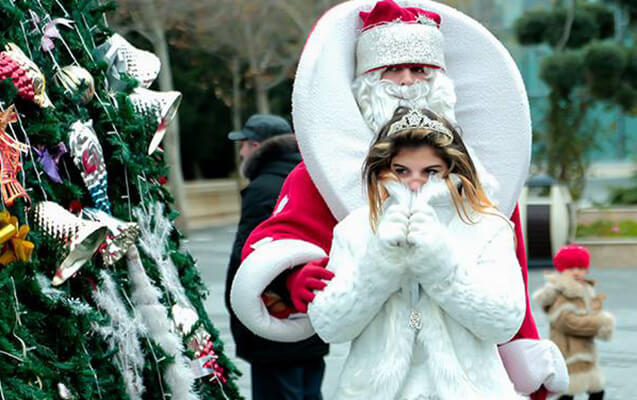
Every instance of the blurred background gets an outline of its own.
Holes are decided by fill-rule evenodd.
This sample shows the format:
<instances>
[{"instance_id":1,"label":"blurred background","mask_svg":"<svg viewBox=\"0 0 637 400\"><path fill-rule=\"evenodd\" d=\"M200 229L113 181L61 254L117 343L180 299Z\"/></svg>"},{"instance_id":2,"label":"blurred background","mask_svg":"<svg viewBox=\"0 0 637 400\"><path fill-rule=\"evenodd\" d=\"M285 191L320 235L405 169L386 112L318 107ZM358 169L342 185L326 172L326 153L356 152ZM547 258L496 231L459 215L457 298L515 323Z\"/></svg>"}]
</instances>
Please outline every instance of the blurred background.
<instances>
[{"instance_id":1,"label":"blurred background","mask_svg":"<svg viewBox=\"0 0 637 400\"><path fill-rule=\"evenodd\" d=\"M637 159L637 50L634 45L636 2L629 0L586 1L566 0L442 0L484 24L509 50L523 75L531 106L534 135L530 189L524 193L520 203L528 235L545 238L544 248L575 240L612 241L637 245ZM163 143L172 168L169 183L182 213L181 226L185 231L230 223L238 220L240 180L237 171L237 150L226 137L229 131L238 129L253 112L270 112L290 119L292 86L298 56L314 21L326 10L340 2L333 0L193 0L179 2L163 0L118 0L118 12L109 16L112 25L136 46L153 51L162 59L162 73L155 84L159 90L179 90L185 95L177 119ZM536 256L544 261L551 255Z\"/></svg>"}]
</instances>

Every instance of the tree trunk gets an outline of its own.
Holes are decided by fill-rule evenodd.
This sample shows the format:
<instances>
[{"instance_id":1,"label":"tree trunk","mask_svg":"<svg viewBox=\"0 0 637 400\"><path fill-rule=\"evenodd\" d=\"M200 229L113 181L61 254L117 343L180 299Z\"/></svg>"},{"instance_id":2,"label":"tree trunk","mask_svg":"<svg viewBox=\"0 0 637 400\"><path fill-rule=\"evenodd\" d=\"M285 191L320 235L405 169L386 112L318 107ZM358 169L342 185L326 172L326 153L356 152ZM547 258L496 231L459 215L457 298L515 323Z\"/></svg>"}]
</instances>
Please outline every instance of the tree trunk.
<instances>
[{"instance_id":1,"label":"tree trunk","mask_svg":"<svg viewBox=\"0 0 637 400\"><path fill-rule=\"evenodd\" d=\"M176 224L179 229L183 231L187 229L186 219L187 209L186 211L185 191L181 163L179 133L179 119L177 114L171 124L168 126L166 134L163 140L164 149L169 167L169 176L168 180L169 188L175 200L175 208L180 212L181 217L176 220ZM160 90L165 91L174 90L168 47L163 26L159 17L156 12L156 6L153 1L145 1L140 4L142 11L142 15L148 16L148 21L151 31L154 49L161 62L162 67L159 76L159 84Z\"/></svg>"},{"instance_id":2,"label":"tree trunk","mask_svg":"<svg viewBox=\"0 0 637 400\"><path fill-rule=\"evenodd\" d=\"M241 91L240 84L241 80L240 69L241 66L239 57L234 57L231 62L232 85L233 89L232 104L232 118L234 130L237 131L241 129ZM241 182L241 177L240 168L241 162L239 152L239 144L235 140L234 147L235 172L237 190L240 190Z\"/></svg>"},{"instance_id":3,"label":"tree trunk","mask_svg":"<svg viewBox=\"0 0 637 400\"><path fill-rule=\"evenodd\" d=\"M263 72L258 59L254 41L254 34L252 25L249 23L245 23L243 31L247 49L250 66L250 72L254 84L256 105L257 107L257 112L262 113L270 113L270 108L267 93L267 86L263 79Z\"/></svg>"},{"instance_id":4,"label":"tree trunk","mask_svg":"<svg viewBox=\"0 0 637 400\"><path fill-rule=\"evenodd\" d=\"M254 76L255 88L257 109L259 113L270 113L270 107L268 95L268 91L262 77L259 72L256 72Z\"/></svg>"},{"instance_id":5,"label":"tree trunk","mask_svg":"<svg viewBox=\"0 0 637 400\"><path fill-rule=\"evenodd\" d=\"M231 62L230 66L232 78L232 121L234 130L241 130L241 92L240 83L241 79L240 72L240 60L238 57L234 57Z\"/></svg>"}]
</instances>

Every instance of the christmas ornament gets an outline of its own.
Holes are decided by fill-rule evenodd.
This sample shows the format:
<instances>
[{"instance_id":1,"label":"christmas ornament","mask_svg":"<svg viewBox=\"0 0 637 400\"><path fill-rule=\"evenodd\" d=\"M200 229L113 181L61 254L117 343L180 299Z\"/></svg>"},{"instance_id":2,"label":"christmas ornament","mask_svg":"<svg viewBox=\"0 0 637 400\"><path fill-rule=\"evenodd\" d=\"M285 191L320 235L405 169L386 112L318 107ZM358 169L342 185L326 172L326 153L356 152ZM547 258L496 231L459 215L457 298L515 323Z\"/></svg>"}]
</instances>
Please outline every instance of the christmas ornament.
<instances>
[{"instance_id":1,"label":"christmas ornament","mask_svg":"<svg viewBox=\"0 0 637 400\"><path fill-rule=\"evenodd\" d=\"M165 134L167 127L174 118L181 102L182 96L180 92L175 91L161 92L157 92L141 88L137 88L131 94L129 98L135 110L142 114L149 114L155 117L158 125L149 145L148 154L152 154L158 147Z\"/></svg>"},{"instance_id":2,"label":"christmas ornament","mask_svg":"<svg viewBox=\"0 0 637 400\"><path fill-rule=\"evenodd\" d=\"M55 182L62 183L62 179L60 176L58 166L60 158L68 152L66 146L63 142L59 142L58 144L48 148L43 145L36 145L32 147L38 161L49 178Z\"/></svg>"},{"instance_id":3,"label":"christmas ornament","mask_svg":"<svg viewBox=\"0 0 637 400\"><path fill-rule=\"evenodd\" d=\"M78 214L82 211L83 207L79 200L72 200L68 207L68 210L72 213L77 215Z\"/></svg>"},{"instance_id":4,"label":"christmas ornament","mask_svg":"<svg viewBox=\"0 0 637 400\"><path fill-rule=\"evenodd\" d=\"M161 65L159 58L153 53L135 48L119 34L113 34L106 42L99 46L94 51L94 57L99 60L105 61L108 65L107 76L111 90L116 91L120 91L126 89L126 83L122 80L121 75L126 74L136 79L142 88L148 88L156 78L159 73Z\"/></svg>"},{"instance_id":5,"label":"christmas ornament","mask_svg":"<svg viewBox=\"0 0 637 400\"><path fill-rule=\"evenodd\" d=\"M20 226L17 217L13 216L6 210L0 212L0 244L2 248L0 252L0 265L6 266L15 261L26 262L30 260L32 252L35 244L25 239L30 230L28 225L24 225Z\"/></svg>"},{"instance_id":6,"label":"christmas ornament","mask_svg":"<svg viewBox=\"0 0 637 400\"><path fill-rule=\"evenodd\" d=\"M55 75L54 79L56 83L64 88L68 94L73 97L77 94L81 94L80 99L83 104L87 104L91 101L95 94L95 86L93 76L85 69L75 65L70 65L60 69Z\"/></svg>"},{"instance_id":7,"label":"christmas ornament","mask_svg":"<svg viewBox=\"0 0 637 400\"><path fill-rule=\"evenodd\" d=\"M183 355L183 343L181 337L174 331L166 309L160 301L162 295L159 289L153 285L144 268L137 248L133 245L128 249L127 256L128 273L131 289L131 299L136 311L143 321L151 338L160 346L167 355L173 357L173 361L163 369L163 377L174 399L193 400L199 399L192 389L195 380L195 376L189 366L189 361Z\"/></svg>"},{"instance_id":8,"label":"christmas ornament","mask_svg":"<svg viewBox=\"0 0 637 400\"><path fill-rule=\"evenodd\" d=\"M6 129L8 124L17 120L17 116L12 105L8 110L0 113L0 159L1 163L0 174L0 186L4 203L8 206L12 206L17 198L21 197L26 198L30 203L30 199L21 183L17 180L17 176L22 168L21 158L20 153L27 153L29 146L17 141L7 134Z\"/></svg>"},{"instance_id":9,"label":"christmas ornament","mask_svg":"<svg viewBox=\"0 0 637 400\"><path fill-rule=\"evenodd\" d=\"M218 364L218 356L216 355L214 345L209 334L200 328L193 336L188 345L195 353L196 359L191 361L191 367L197 378L211 376L210 381L217 380L222 384L226 383L227 379L224 375L224 368Z\"/></svg>"},{"instance_id":10,"label":"christmas ornament","mask_svg":"<svg viewBox=\"0 0 637 400\"><path fill-rule=\"evenodd\" d=\"M113 361L121 373L125 384L129 400L141 400L145 389L142 376L144 361L144 356L140 344L139 338L147 332L139 317L135 312L131 315L122 300L112 277L105 271L101 271L102 284L93 294L95 302L109 317L109 324L96 327L96 331L103 337L113 355Z\"/></svg>"},{"instance_id":11,"label":"christmas ornament","mask_svg":"<svg viewBox=\"0 0 637 400\"><path fill-rule=\"evenodd\" d=\"M53 39L58 39L62 40L62 36L57 28L57 25L62 25L68 28L72 28L73 20L62 18L55 18L45 25L43 30L43 34L40 47L44 52L49 52L54 49L55 45Z\"/></svg>"},{"instance_id":12,"label":"christmas ornament","mask_svg":"<svg viewBox=\"0 0 637 400\"><path fill-rule=\"evenodd\" d=\"M102 148L93 127L92 120L85 122L77 121L71 125L71 131L69 135L69 142L70 152L74 162L78 168L95 204L95 207L110 214L110 203L107 191L107 173Z\"/></svg>"},{"instance_id":13,"label":"christmas ornament","mask_svg":"<svg viewBox=\"0 0 637 400\"><path fill-rule=\"evenodd\" d=\"M63 283L80 269L93 255L100 245L105 240L107 228L104 224L98 222L85 220L77 217L56 203L49 201L44 201L35 205L33 212L33 219L35 227L58 242L63 259L56 272L52 282L53 286L57 286Z\"/></svg>"},{"instance_id":14,"label":"christmas ornament","mask_svg":"<svg viewBox=\"0 0 637 400\"><path fill-rule=\"evenodd\" d=\"M5 51L0 52L0 80L11 79L18 92L19 96L29 101L32 101L44 108L53 106L45 91L46 82L44 76L38 66L26 56L18 46L13 43L8 43L5 47Z\"/></svg>"},{"instance_id":15,"label":"christmas ornament","mask_svg":"<svg viewBox=\"0 0 637 400\"><path fill-rule=\"evenodd\" d=\"M83 208L81 216L91 220L96 221L108 227L105 245L100 251L106 265L113 265L123 257L129 249L135 242L139 233L139 227L137 223L122 221L101 210L93 208Z\"/></svg>"}]
</instances>

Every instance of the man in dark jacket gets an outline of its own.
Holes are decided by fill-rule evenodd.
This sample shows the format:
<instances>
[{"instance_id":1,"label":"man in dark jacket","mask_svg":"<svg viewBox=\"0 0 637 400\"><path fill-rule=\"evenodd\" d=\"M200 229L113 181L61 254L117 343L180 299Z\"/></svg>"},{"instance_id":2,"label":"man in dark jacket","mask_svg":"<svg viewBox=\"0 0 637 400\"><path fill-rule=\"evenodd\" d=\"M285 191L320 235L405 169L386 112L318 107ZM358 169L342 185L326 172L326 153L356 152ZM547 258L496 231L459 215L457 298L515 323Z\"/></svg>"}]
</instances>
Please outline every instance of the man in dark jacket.
<instances>
[{"instance_id":1,"label":"man in dark jacket","mask_svg":"<svg viewBox=\"0 0 637 400\"><path fill-rule=\"evenodd\" d=\"M271 215L283 183L288 174L301 160L296 141L286 120L277 116L266 114L255 114L249 118L241 131L231 132L228 136L229 140L240 140L241 172L250 182L242 192L241 216L227 272L225 301L231 317L231 331L236 344L237 356L249 362L251 367L252 399L257 400L318 400L322 399L320 390L325 367L323 357L328 351L328 346L316 336L296 343L285 343L269 341L253 334L236 317L230 306L230 290L232 281L241 262L241 251L245 241L253 229L261 222ZM275 293L288 292L274 287L268 291L267 307L275 314L279 303L285 302Z\"/></svg>"}]
</instances>

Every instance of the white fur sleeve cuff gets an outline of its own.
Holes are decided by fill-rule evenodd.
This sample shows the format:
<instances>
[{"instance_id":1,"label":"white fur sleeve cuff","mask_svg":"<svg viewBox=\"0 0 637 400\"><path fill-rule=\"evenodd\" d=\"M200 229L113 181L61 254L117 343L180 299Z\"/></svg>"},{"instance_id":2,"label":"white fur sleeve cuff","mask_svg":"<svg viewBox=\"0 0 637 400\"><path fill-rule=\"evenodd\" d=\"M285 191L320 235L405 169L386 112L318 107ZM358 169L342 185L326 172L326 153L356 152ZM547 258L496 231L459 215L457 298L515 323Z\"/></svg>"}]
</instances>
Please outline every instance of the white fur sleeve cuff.
<instances>
[{"instance_id":1,"label":"white fur sleeve cuff","mask_svg":"<svg viewBox=\"0 0 637 400\"><path fill-rule=\"evenodd\" d=\"M276 277L286 270L294 266L325 257L325 252L319 247L308 242L290 239L284 239L270 242L255 249L242 263L233 281L231 291L231 305L238 319L255 334L270 340L282 342L295 342L308 338L315 333L306 314L292 314L286 319L280 319L270 315L261 298L263 291Z\"/></svg>"},{"instance_id":2,"label":"white fur sleeve cuff","mask_svg":"<svg viewBox=\"0 0 637 400\"><path fill-rule=\"evenodd\" d=\"M613 333L615 329L616 323L615 317L611 314L607 312L602 312L601 317L602 315L602 323L600 329L598 333L598 338L606 341L610 340Z\"/></svg>"},{"instance_id":3,"label":"white fur sleeve cuff","mask_svg":"<svg viewBox=\"0 0 637 400\"><path fill-rule=\"evenodd\" d=\"M549 340L517 339L498 347L500 355L506 370L516 390L520 393L528 395L537 391L543 385L552 393L564 393L569 385L569 378L567 368L563 358L557 346Z\"/></svg>"}]
</instances>

